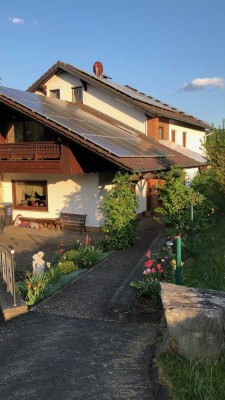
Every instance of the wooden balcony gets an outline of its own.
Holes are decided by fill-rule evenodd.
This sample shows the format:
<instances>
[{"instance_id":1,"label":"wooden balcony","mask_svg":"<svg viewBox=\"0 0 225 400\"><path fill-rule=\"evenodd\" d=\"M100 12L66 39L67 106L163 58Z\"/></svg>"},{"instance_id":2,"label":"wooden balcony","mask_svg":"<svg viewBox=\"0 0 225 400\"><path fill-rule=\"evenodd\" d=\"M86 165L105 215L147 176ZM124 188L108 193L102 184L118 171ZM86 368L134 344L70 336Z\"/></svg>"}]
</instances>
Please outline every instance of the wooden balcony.
<instances>
[{"instance_id":1,"label":"wooden balcony","mask_svg":"<svg viewBox=\"0 0 225 400\"><path fill-rule=\"evenodd\" d=\"M14 143L0 144L0 161L8 160L12 161L30 160L28 161L35 160L60 160L61 152L61 148L60 144L57 144L53 142L40 142L36 143L32 142L23 142L19 143Z\"/></svg>"},{"instance_id":2,"label":"wooden balcony","mask_svg":"<svg viewBox=\"0 0 225 400\"><path fill-rule=\"evenodd\" d=\"M0 144L0 173L4 172L23 173L58 173L62 172L62 145L51 142L23 142L19 143L12 143Z\"/></svg>"},{"instance_id":3,"label":"wooden balcony","mask_svg":"<svg viewBox=\"0 0 225 400\"><path fill-rule=\"evenodd\" d=\"M85 172L70 147L70 144L64 143L57 143L48 141L50 142L35 142L5 143L0 143L0 173L26 173L45 174L49 173L52 174L81 173Z\"/></svg>"}]
</instances>

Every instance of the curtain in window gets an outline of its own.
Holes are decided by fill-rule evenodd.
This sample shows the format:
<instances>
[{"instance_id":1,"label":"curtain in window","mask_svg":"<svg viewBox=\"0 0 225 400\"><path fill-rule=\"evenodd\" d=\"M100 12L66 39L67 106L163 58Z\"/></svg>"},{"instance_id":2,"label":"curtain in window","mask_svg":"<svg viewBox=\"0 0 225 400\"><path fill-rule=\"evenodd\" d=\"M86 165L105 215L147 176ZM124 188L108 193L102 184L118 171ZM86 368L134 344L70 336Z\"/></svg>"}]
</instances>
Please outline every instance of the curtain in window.
<instances>
[{"instance_id":1,"label":"curtain in window","mask_svg":"<svg viewBox=\"0 0 225 400\"><path fill-rule=\"evenodd\" d=\"M25 191L27 195L31 196L35 196L35 192L36 193L41 196L45 195L45 185L40 183L41 182L25 182Z\"/></svg>"}]
</instances>

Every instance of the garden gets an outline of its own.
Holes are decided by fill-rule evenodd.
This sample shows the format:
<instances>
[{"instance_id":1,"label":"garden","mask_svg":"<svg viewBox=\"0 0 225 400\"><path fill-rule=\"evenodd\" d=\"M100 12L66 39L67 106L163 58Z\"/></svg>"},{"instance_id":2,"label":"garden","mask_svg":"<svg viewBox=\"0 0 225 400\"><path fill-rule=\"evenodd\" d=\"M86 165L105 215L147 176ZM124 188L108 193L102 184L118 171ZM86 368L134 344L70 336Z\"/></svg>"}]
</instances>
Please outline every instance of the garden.
<instances>
[{"instance_id":1,"label":"garden","mask_svg":"<svg viewBox=\"0 0 225 400\"><path fill-rule=\"evenodd\" d=\"M176 283L191 287L211 289L225 291L225 249L224 245L225 239L224 223L225 213L225 204L224 200L225 192L224 174L217 170L217 166L212 163L211 168L200 171L194 179L190 188L184 185L184 172L175 166L167 174L161 177L166 181L164 185L158 187L158 193L161 205L156 211L164 215L165 219L166 231L168 238L167 245L157 254L146 253L146 260L143 267L143 279L137 282L131 282L131 286L135 288L137 296L147 298L157 307L160 301L160 282L167 282ZM225 354L221 355L216 361L208 359L188 360L181 356L174 354L161 355L157 361L160 381L167 389L169 396L174 400L198 399L203 400L224 400L225 382L223 378L225 371ZM215 158L215 146L212 154ZM178 247L177 239L180 243ZM224 168L225 164L221 163Z\"/></svg>"},{"instance_id":2,"label":"garden","mask_svg":"<svg viewBox=\"0 0 225 400\"><path fill-rule=\"evenodd\" d=\"M194 179L191 186L185 185L185 175L184 171L175 166L158 177L166 182L157 188L160 202L160 206L155 210L155 218L162 216L165 222L167 239L166 244L155 254L148 249L143 267L142 279L136 282L131 282L131 286L136 290L137 299L149 300L152 309L159 307L161 301L160 290L160 282L170 282L192 287L225 290L225 252L224 243L225 237L224 228L225 206L224 198L225 194L225 171L220 173L221 165L217 166L213 161L214 155L220 153L215 151L215 144L210 143L207 153L212 154L211 161L211 168L201 170ZM125 249L135 244L136 232L136 212L137 204L132 183L128 174L117 173L114 179L114 184L102 207L105 218L103 229L105 240L102 246L79 244L73 249L62 254L57 254L55 259L45 265L41 274L32 274L28 272L18 283L18 289L30 307L83 273L97 263L111 251ZM157 364L161 383L166 386L170 396L174 400L186 400L190 399L207 400L224 400L225 382L221 378L225 371L225 356L223 355L216 361L202 359L195 361L189 361L175 354L167 354L157 359Z\"/></svg>"},{"instance_id":3,"label":"garden","mask_svg":"<svg viewBox=\"0 0 225 400\"><path fill-rule=\"evenodd\" d=\"M102 228L106 239L98 243L94 243L88 240L88 234L84 244L78 241L70 251L64 251L62 247L56 254L53 260L44 261L44 253L41 251L33 256L33 271L25 271L17 265L16 274L17 289L29 307L33 306L40 301L56 292L60 289L76 279L110 254L115 250L122 250L133 245L136 237L136 213L137 203L135 193L132 189L134 184L130 181L129 174L123 174L119 172L115 176L113 182L113 186L102 205L102 211L105 218L105 222Z\"/></svg>"},{"instance_id":4,"label":"garden","mask_svg":"<svg viewBox=\"0 0 225 400\"><path fill-rule=\"evenodd\" d=\"M87 239L83 244L79 241L75 244L73 249L66 251L61 247L60 249L55 255L54 259L49 262L44 262L44 253L41 251L33 256L33 271L26 271L18 266L16 266L16 273L17 289L29 307L34 306L35 304L48 297L76 279L95 265L109 255L109 253L103 249L103 244L89 243Z\"/></svg>"}]
</instances>

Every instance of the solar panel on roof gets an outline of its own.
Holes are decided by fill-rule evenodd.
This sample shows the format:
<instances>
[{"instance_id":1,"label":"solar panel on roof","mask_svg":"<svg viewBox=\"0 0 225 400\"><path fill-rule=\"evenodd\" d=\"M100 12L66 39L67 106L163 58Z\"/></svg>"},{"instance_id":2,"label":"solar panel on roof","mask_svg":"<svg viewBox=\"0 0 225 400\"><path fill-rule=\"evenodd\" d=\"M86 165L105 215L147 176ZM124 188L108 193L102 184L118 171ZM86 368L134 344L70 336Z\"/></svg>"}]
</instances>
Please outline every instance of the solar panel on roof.
<instances>
[{"instance_id":1,"label":"solar panel on roof","mask_svg":"<svg viewBox=\"0 0 225 400\"><path fill-rule=\"evenodd\" d=\"M102 120L76 107L71 103L60 100L39 95L24 91L2 87L0 87L0 93L19 104L26 107L30 110L58 124L86 140L119 157L160 157L168 155L156 146L150 141L123 129Z\"/></svg>"},{"instance_id":2,"label":"solar panel on roof","mask_svg":"<svg viewBox=\"0 0 225 400\"><path fill-rule=\"evenodd\" d=\"M144 92L139 92L139 91L127 85L124 86L111 81L106 83L110 86L111 86L117 90L118 90L131 97L136 100L140 101L152 106L157 106L158 108L160 103L161 103L163 108L164 109L168 111L173 111L173 107L172 107L168 105L163 105L163 103L159 100L153 97L143 93Z\"/></svg>"}]
</instances>

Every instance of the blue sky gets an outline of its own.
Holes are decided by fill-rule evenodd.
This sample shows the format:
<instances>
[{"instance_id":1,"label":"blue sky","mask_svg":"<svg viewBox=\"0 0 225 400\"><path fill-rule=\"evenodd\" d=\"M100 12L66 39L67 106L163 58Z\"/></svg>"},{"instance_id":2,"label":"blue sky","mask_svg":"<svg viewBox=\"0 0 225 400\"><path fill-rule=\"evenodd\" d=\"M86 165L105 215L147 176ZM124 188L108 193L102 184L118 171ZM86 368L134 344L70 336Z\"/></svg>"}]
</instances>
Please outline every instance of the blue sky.
<instances>
[{"instance_id":1,"label":"blue sky","mask_svg":"<svg viewBox=\"0 0 225 400\"><path fill-rule=\"evenodd\" d=\"M104 67L104 73L120 84L127 84L210 123L220 126L225 115L225 53L224 49L225 31L224 17L225 13L225 0L110 0L62 0L5 0L0 2L0 75L2 85L25 90L50 67L58 60L70 63L92 74L94 61L101 61Z\"/></svg>"}]
</instances>

